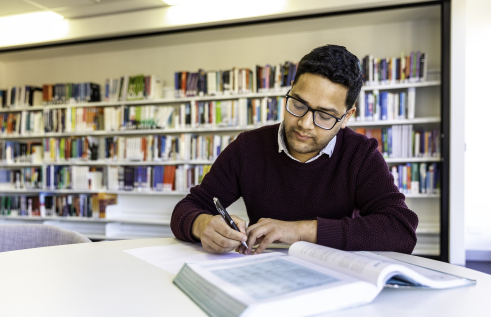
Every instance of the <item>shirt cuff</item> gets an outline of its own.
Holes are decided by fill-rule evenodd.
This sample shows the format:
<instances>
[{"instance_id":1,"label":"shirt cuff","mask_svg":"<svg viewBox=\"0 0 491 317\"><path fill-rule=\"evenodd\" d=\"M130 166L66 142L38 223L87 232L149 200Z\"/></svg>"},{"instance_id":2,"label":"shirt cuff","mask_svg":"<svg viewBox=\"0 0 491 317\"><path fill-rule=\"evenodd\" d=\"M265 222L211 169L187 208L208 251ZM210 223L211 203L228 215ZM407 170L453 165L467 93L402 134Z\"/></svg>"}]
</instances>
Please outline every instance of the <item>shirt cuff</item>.
<instances>
[{"instance_id":1,"label":"shirt cuff","mask_svg":"<svg viewBox=\"0 0 491 317\"><path fill-rule=\"evenodd\" d=\"M343 232L343 220L337 220L321 218L317 217L317 244L334 248L342 250L344 245Z\"/></svg>"}]
</instances>

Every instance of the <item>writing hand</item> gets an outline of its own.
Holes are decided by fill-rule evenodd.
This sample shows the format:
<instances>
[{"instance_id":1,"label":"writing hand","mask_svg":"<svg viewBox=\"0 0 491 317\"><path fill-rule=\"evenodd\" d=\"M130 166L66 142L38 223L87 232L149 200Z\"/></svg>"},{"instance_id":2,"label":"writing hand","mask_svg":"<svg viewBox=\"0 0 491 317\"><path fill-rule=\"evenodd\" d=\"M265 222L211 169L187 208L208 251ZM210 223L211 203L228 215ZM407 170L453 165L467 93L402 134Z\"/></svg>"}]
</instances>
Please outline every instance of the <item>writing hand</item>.
<instances>
[{"instance_id":1,"label":"writing hand","mask_svg":"<svg viewBox=\"0 0 491 317\"><path fill-rule=\"evenodd\" d=\"M195 220L192 227L192 232L195 237L201 240L202 245L205 250L218 253L226 253L241 245L241 241L246 241L247 239L245 228L246 222L239 217L232 215L230 216L236 224L240 231L239 232L231 228L225 221L222 216L218 215L215 216L207 214L200 214Z\"/></svg>"}]
</instances>

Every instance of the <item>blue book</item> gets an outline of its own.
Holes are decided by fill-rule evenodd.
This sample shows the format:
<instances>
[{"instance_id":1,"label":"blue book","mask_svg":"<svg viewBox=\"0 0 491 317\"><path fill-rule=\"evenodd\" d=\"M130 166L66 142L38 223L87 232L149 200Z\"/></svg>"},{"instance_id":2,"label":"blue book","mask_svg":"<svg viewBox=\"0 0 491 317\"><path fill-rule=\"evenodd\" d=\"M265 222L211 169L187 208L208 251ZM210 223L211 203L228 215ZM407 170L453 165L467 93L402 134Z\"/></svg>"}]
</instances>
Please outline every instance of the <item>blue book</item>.
<instances>
[{"instance_id":1,"label":"blue book","mask_svg":"<svg viewBox=\"0 0 491 317\"><path fill-rule=\"evenodd\" d=\"M400 100L399 103L399 119L406 119L406 94L405 92L401 92L399 95Z\"/></svg>"},{"instance_id":2,"label":"blue book","mask_svg":"<svg viewBox=\"0 0 491 317\"><path fill-rule=\"evenodd\" d=\"M398 165L399 182L399 186L398 186L400 191L403 192L403 165Z\"/></svg>"},{"instance_id":3,"label":"blue book","mask_svg":"<svg viewBox=\"0 0 491 317\"><path fill-rule=\"evenodd\" d=\"M388 120L388 92L383 92L380 94L381 102L381 120Z\"/></svg>"},{"instance_id":4,"label":"blue book","mask_svg":"<svg viewBox=\"0 0 491 317\"><path fill-rule=\"evenodd\" d=\"M392 127L389 127L387 130L388 147L388 153L389 157L393 157L392 148Z\"/></svg>"}]
</instances>

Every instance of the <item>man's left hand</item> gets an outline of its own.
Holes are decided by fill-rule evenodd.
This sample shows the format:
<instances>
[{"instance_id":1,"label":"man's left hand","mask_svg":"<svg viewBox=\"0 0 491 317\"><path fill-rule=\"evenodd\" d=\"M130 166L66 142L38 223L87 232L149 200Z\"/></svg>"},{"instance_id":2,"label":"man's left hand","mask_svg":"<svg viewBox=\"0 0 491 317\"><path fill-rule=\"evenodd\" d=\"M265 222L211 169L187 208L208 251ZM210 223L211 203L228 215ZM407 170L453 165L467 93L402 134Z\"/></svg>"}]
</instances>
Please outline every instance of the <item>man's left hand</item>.
<instances>
[{"instance_id":1,"label":"man's left hand","mask_svg":"<svg viewBox=\"0 0 491 317\"><path fill-rule=\"evenodd\" d=\"M317 220L305 221L283 221L266 218L261 218L257 223L245 229L248 237L247 244L249 248L246 251L244 246L239 246L236 250L241 253L246 254L250 254L254 245L259 244L254 253L255 254L260 254L266 249L268 245L274 242L280 242L288 244L292 244L298 241L306 241L316 243L317 239Z\"/></svg>"}]
</instances>

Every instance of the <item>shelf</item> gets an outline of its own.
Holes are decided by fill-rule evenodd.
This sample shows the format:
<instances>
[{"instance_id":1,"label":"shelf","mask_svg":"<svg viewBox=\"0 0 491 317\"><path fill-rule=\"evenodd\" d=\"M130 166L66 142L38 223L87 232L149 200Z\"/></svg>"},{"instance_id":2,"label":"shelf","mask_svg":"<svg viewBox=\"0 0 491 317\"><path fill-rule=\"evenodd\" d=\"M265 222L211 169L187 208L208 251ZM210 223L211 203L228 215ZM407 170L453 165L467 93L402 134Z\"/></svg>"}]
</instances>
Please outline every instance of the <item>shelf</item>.
<instances>
[{"instance_id":1,"label":"shelf","mask_svg":"<svg viewBox=\"0 0 491 317\"><path fill-rule=\"evenodd\" d=\"M395 120L389 120L367 121L351 121L348 123L348 127L356 127L373 126L377 126L400 125L413 124L436 123L440 123L441 121L440 117L424 117L420 118Z\"/></svg>"},{"instance_id":2,"label":"shelf","mask_svg":"<svg viewBox=\"0 0 491 317\"><path fill-rule=\"evenodd\" d=\"M43 163L8 163L10 164L4 163L0 163L0 167L5 168L9 168L26 167L34 167L38 166L39 167L43 166Z\"/></svg>"},{"instance_id":3,"label":"shelf","mask_svg":"<svg viewBox=\"0 0 491 317\"><path fill-rule=\"evenodd\" d=\"M423 234L440 234L440 224L427 222L425 223L420 223L417 228L416 231L416 232L418 235Z\"/></svg>"},{"instance_id":4,"label":"shelf","mask_svg":"<svg viewBox=\"0 0 491 317\"><path fill-rule=\"evenodd\" d=\"M275 121L270 123L254 125L222 127L202 127L178 129L152 129L109 131L94 131L76 132L54 133L53 132L38 134L12 135L0 135L0 139L34 139L54 137L86 136L108 136L137 135L170 134L195 133L194 134L200 133L221 132L237 132L249 130L279 123Z\"/></svg>"},{"instance_id":5,"label":"shelf","mask_svg":"<svg viewBox=\"0 0 491 317\"><path fill-rule=\"evenodd\" d=\"M440 198L440 194L404 194L405 196L405 198L416 198L414 199L423 198Z\"/></svg>"},{"instance_id":6,"label":"shelf","mask_svg":"<svg viewBox=\"0 0 491 317\"><path fill-rule=\"evenodd\" d=\"M37 189L0 189L0 194L19 194L23 195L28 194L36 194L40 193L53 194L89 194L106 193L110 194L131 195L145 195L168 196L183 196L188 195L189 191L132 191L108 190L69 190L65 189L61 190Z\"/></svg>"},{"instance_id":7,"label":"shelf","mask_svg":"<svg viewBox=\"0 0 491 317\"><path fill-rule=\"evenodd\" d=\"M429 256L439 256L440 254L439 244L420 244L416 245L415 249L414 249L412 254L414 255Z\"/></svg>"},{"instance_id":8,"label":"shelf","mask_svg":"<svg viewBox=\"0 0 491 317\"><path fill-rule=\"evenodd\" d=\"M197 134L202 133L225 132L238 132L255 129L261 127L280 123L280 121L273 121L275 122L264 123L253 125L239 126L217 127L204 126L202 127L177 129L139 129L129 130L107 131L92 131L72 132L56 133L52 132L39 134L11 135L0 135L0 139L31 139L57 137L84 136L112 136L116 135L121 136L144 135L165 134L167 135L187 133ZM348 127L381 126L411 124L440 123L440 117L423 117L413 119L378 121L352 121L348 123Z\"/></svg>"},{"instance_id":9,"label":"shelf","mask_svg":"<svg viewBox=\"0 0 491 317\"><path fill-rule=\"evenodd\" d=\"M31 111L41 111L45 109L60 109L73 108L96 107L121 106L151 105L164 104L177 104L190 102L211 101L234 100L249 98L259 98L284 96L290 88L282 88L276 91L257 93L249 93L211 96L195 97L173 98L150 100L121 101L111 102L74 103L72 104L48 105L38 105L30 107L13 108L5 109L0 109L0 113L10 112ZM403 83L375 84L371 85L364 85L361 90L364 91L370 91L375 89L384 90L400 89L416 87L424 87L439 86L441 81L425 81L427 82Z\"/></svg>"},{"instance_id":10,"label":"shelf","mask_svg":"<svg viewBox=\"0 0 491 317\"><path fill-rule=\"evenodd\" d=\"M441 160L440 156L436 156L434 157L422 157L402 158L385 158L386 162L389 163L409 163L428 162L440 162Z\"/></svg>"},{"instance_id":11,"label":"shelf","mask_svg":"<svg viewBox=\"0 0 491 317\"><path fill-rule=\"evenodd\" d=\"M362 87L362 91L369 91L378 89L379 90L384 90L401 89L410 88L425 87L440 86L442 82L438 81L426 81L424 82L404 83L400 83L378 84L373 84L365 85Z\"/></svg>"},{"instance_id":12,"label":"shelf","mask_svg":"<svg viewBox=\"0 0 491 317\"><path fill-rule=\"evenodd\" d=\"M130 195L141 195L160 196L184 196L190 193L188 192L190 191L135 191L131 191L109 190L104 192L109 194Z\"/></svg>"},{"instance_id":13,"label":"shelf","mask_svg":"<svg viewBox=\"0 0 491 317\"><path fill-rule=\"evenodd\" d=\"M116 222L134 224L158 225L169 226L171 221L167 219L137 218L98 218L76 217L69 217L47 216L43 217L39 216L18 216L8 215L10 216L1 215L0 218L2 220L15 220L38 221L53 220L57 221L70 222L78 222L107 223L111 223Z\"/></svg>"},{"instance_id":14,"label":"shelf","mask_svg":"<svg viewBox=\"0 0 491 317\"><path fill-rule=\"evenodd\" d=\"M187 161L183 160L171 160L169 161L132 161L128 162L124 161L78 161L72 162L68 161L62 162L47 162L40 165L59 165L63 166L68 165L97 166L142 166L175 165L181 165L185 164L192 165L212 165L215 161L207 160L191 160Z\"/></svg>"}]
</instances>

